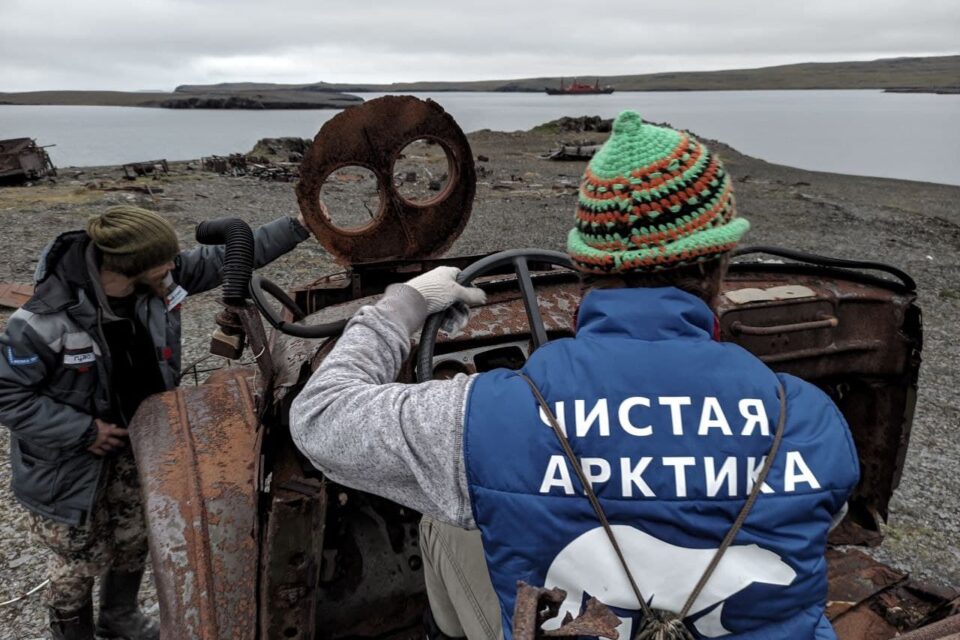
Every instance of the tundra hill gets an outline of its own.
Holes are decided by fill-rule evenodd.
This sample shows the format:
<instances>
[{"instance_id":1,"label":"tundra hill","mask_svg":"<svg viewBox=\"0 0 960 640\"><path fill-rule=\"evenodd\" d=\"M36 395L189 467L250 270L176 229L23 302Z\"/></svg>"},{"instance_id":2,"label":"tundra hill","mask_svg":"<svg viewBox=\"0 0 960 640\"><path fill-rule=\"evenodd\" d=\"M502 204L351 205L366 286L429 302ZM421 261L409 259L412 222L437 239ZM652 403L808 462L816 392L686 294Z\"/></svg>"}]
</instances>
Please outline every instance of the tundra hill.
<instances>
[{"instance_id":1,"label":"tundra hill","mask_svg":"<svg viewBox=\"0 0 960 640\"><path fill-rule=\"evenodd\" d=\"M865 61L822 63L804 63L747 69L608 76L583 75L580 79L593 81L597 79L601 85L609 85L621 91L781 90L826 89L881 89L925 91L960 90L960 55L953 56L896 58ZM211 85L180 85L174 93L208 93L280 90L303 92L332 91L356 93L365 92L427 92L458 91L541 92L547 87L559 87L561 77L534 78L475 81L429 81L383 84L342 83L278 84L246 82Z\"/></svg>"}]
</instances>

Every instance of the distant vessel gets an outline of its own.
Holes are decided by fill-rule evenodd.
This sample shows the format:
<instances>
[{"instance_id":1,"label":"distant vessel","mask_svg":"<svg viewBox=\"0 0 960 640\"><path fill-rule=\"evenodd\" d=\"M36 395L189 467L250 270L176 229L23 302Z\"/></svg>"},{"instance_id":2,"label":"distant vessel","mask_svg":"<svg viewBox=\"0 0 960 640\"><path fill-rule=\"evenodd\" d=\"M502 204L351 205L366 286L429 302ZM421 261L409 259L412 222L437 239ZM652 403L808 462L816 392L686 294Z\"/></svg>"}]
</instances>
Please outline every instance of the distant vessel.
<instances>
[{"instance_id":1,"label":"distant vessel","mask_svg":"<svg viewBox=\"0 0 960 640\"><path fill-rule=\"evenodd\" d=\"M613 94L614 88L610 86L600 87L598 77L594 85L580 83L575 81L568 86L564 86L564 79L561 78L559 89L546 88L545 92L549 95L578 95L601 94Z\"/></svg>"}]
</instances>

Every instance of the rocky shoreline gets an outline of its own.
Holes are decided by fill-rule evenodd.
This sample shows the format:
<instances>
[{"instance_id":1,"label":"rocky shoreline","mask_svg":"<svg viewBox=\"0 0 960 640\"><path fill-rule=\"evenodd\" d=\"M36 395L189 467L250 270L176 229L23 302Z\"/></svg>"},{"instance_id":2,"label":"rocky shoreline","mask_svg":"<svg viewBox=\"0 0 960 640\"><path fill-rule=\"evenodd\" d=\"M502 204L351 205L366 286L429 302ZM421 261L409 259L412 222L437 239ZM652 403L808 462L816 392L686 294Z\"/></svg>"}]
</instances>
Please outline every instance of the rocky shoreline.
<instances>
[{"instance_id":1,"label":"rocky shoreline","mask_svg":"<svg viewBox=\"0 0 960 640\"><path fill-rule=\"evenodd\" d=\"M255 110L288 109L340 109L363 102L363 98L336 91L326 91L300 92L264 89L259 91L207 92L134 92L106 91L45 91L14 93L0 93L0 105L114 106L177 109L232 109Z\"/></svg>"},{"instance_id":2,"label":"rocky shoreline","mask_svg":"<svg viewBox=\"0 0 960 640\"><path fill-rule=\"evenodd\" d=\"M744 155L717 141L710 145L723 156L734 179L739 211L754 225L747 241L752 244L771 244L846 258L883 261L901 268L917 279L926 328L918 405L903 480L893 501L884 545L871 553L922 578L953 586L960 585L960 476L952 472L960 451L960 351L956 337L960 299L960 187L814 172L777 165ZM124 181L120 167L61 168L57 182L0 189L0 220L7 246L0 263L0 282L30 282L39 250L59 232L81 227L89 214L116 203L130 202L161 212L175 224L184 246L193 246L193 229L199 221L226 215L239 216L254 226L298 211L292 183L205 173L198 162L170 164L170 174ZM571 225L582 162L549 162L537 156L562 143L595 144L607 136L597 131L577 132L547 127L528 132L476 132L468 136L477 162L477 193L471 220L447 255L468 255L521 247L563 249L565 232ZM0 429L0 568L0 601L23 593L42 581L44 557L27 540L18 522L21 510L8 491L9 468L6 458L8 431ZM340 270L319 244L311 240L264 270L264 275L288 287ZM215 292L190 298L184 305L185 363L205 356L217 306ZM40 636L44 614L36 596L0 609L0 640ZM144 604L155 608L155 593L150 588L144 592ZM0 323L5 323L10 311L0 309Z\"/></svg>"}]
</instances>

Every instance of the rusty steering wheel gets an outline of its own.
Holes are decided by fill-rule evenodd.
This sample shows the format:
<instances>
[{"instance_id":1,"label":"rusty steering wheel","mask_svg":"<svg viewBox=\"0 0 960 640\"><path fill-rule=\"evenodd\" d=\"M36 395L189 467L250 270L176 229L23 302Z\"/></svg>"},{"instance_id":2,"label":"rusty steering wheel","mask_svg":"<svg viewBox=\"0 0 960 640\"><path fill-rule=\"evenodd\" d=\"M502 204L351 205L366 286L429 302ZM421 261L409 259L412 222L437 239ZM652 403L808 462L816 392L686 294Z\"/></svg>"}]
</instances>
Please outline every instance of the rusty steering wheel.
<instances>
[{"instance_id":1,"label":"rusty steering wheel","mask_svg":"<svg viewBox=\"0 0 960 640\"><path fill-rule=\"evenodd\" d=\"M530 274L529 263L534 262L555 265L574 270L574 265L568 254L557 251L537 249L519 249L499 252L486 257L471 264L460 273L457 280L461 285L468 286L477 278L486 275L504 266L513 265L526 313L535 350L548 341L546 331L537 301L535 286ZM425 382L433 379L433 360L439 331L446 316L446 312L439 312L428 317L421 332L417 364L417 382Z\"/></svg>"}]
</instances>

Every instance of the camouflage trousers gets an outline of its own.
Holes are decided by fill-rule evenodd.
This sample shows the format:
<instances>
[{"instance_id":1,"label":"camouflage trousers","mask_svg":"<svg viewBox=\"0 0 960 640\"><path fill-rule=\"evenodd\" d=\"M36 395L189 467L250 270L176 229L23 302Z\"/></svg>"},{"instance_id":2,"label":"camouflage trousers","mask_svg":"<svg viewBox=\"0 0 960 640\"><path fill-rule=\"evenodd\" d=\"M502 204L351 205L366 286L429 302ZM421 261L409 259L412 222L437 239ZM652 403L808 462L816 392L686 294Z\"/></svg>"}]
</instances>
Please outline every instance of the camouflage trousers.
<instances>
[{"instance_id":1,"label":"camouflage trousers","mask_svg":"<svg viewBox=\"0 0 960 640\"><path fill-rule=\"evenodd\" d=\"M95 577L102 575L110 568L126 573L143 569L148 548L140 486L132 452L127 448L107 460L93 511L82 526L71 526L31 513L27 517L30 531L34 539L50 551L47 573L50 582L45 592L44 603L62 611L71 611L80 608L90 597Z\"/></svg>"}]
</instances>

